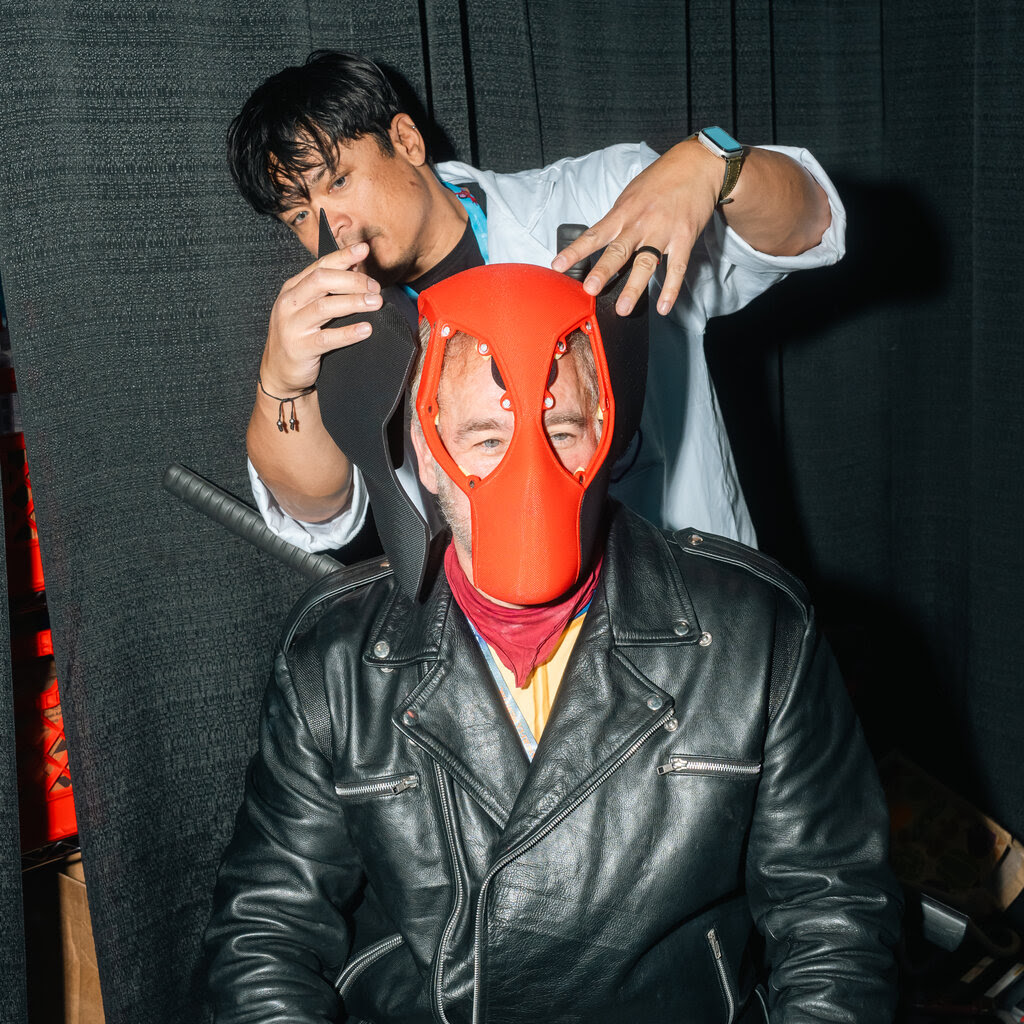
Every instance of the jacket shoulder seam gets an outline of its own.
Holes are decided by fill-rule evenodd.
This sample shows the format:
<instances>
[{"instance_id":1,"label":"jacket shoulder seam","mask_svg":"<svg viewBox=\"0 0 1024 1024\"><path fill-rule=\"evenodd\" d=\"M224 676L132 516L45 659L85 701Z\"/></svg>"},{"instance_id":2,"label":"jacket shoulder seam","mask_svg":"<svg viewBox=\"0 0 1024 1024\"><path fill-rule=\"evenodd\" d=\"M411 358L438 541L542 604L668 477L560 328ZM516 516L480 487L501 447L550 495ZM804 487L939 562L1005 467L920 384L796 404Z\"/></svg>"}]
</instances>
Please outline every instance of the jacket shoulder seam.
<instances>
[{"instance_id":1,"label":"jacket shoulder seam","mask_svg":"<svg viewBox=\"0 0 1024 1024\"><path fill-rule=\"evenodd\" d=\"M289 613L282 627L279 640L280 649L285 652L289 650L301 626L308 616L328 602L366 588L372 584L394 574L388 562L382 558L374 558L335 571L314 583L298 600Z\"/></svg>"},{"instance_id":2,"label":"jacket shoulder seam","mask_svg":"<svg viewBox=\"0 0 1024 1024\"><path fill-rule=\"evenodd\" d=\"M673 539L685 554L706 558L736 567L768 583L788 596L798 609L805 626L810 616L810 600L805 585L795 576L774 559L737 541L688 528L673 533Z\"/></svg>"}]
</instances>

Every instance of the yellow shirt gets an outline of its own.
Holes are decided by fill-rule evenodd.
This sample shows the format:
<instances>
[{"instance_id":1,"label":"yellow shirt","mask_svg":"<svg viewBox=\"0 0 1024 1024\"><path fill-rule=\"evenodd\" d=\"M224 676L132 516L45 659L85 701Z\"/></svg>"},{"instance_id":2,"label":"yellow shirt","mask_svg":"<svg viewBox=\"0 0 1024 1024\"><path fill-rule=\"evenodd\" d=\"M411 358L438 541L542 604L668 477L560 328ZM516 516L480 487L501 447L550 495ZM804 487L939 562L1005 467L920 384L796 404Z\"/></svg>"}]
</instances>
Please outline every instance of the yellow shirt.
<instances>
[{"instance_id":1,"label":"yellow shirt","mask_svg":"<svg viewBox=\"0 0 1024 1024\"><path fill-rule=\"evenodd\" d=\"M547 661L534 668L523 687L516 687L514 674L502 663L495 650L488 645L493 664L499 670L508 690L531 732L534 743L539 740L547 721L570 655L583 624L586 613L585 609L570 622L554 651ZM516 716L509 707L509 712L514 724ZM503 699L508 706L508 696L502 692ZM524 741L524 746L529 747L525 737L521 737Z\"/></svg>"}]
</instances>

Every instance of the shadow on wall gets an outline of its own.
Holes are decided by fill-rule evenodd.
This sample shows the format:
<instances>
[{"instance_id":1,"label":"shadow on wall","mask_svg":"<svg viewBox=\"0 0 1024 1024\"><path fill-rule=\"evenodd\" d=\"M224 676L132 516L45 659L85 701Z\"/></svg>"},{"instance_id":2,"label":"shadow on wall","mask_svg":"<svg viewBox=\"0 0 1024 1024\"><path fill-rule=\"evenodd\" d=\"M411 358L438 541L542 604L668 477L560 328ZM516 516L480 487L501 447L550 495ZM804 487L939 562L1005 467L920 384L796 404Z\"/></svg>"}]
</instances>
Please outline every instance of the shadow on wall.
<instances>
[{"instance_id":1,"label":"shadow on wall","mask_svg":"<svg viewBox=\"0 0 1024 1024\"><path fill-rule=\"evenodd\" d=\"M834 402L834 394L812 392L806 379L780 396L781 352L798 355L803 346L830 346L840 367L859 366L863 357L868 383L873 365L885 366L886 353L916 305L945 297L952 286L950 244L942 223L917 195L904 188L835 178L848 214L847 256L837 266L792 276L736 315L711 322L706 351L760 545L806 581L877 756L895 745L926 766L937 752L959 766L955 788L966 794L985 792L965 729L963 709L953 706L962 682L953 676L957 668L942 664L934 648L934 628L892 594L886 579L876 587L834 580L822 566L822 553L813 549L796 496L794 462L799 461L804 475L830 472L827 453L790 451L783 425L785 403L810 402L799 414L804 425L819 407L824 415ZM891 510L879 506L873 516L886 530ZM872 439L857 438L851 451L861 453ZM878 443L887 447L891 441L880 423ZM881 459L888 472L888 450ZM898 314L887 322L886 312Z\"/></svg>"}]
</instances>

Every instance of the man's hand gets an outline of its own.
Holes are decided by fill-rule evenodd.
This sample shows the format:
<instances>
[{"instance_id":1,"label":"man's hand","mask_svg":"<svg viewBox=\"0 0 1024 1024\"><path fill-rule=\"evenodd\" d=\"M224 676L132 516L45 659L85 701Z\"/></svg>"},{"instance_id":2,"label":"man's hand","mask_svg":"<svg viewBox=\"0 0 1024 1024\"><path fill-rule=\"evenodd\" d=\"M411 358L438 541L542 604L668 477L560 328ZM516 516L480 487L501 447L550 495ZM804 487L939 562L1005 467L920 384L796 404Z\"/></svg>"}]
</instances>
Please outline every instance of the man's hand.
<instances>
[{"instance_id":1,"label":"man's hand","mask_svg":"<svg viewBox=\"0 0 1024 1024\"><path fill-rule=\"evenodd\" d=\"M667 263L658 309L662 315L670 310L678 295L692 248L713 213L722 184L723 161L694 140L679 143L636 176L623 191L609 212L555 257L551 267L561 272L604 246L605 251L583 284L587 292L596 296L641 246L650 246L663 253ZM629 314L658 266L658 259L648 251L636 256L628 279L618 299L615 310L621 315Z\"/></svg>"},{"instance_id":2,"label":"man's hand","mask_svg":"<svg viewBox=\"0 0 1024 1024\"><path fill-rule=\"evenodd\" d=\"M267 339L260 370L264 386L274 395L292 395L313 384L319 375L321 357L327 352L356 343L368 337L371 332L370 324L365 322L343 327L325 329L322 325L333 319L380 308L382 301L380 286L375 280L353 269L368 253L368 244L360 242L329 254L313 263L284 284L272 309Z\"/></svg>"},{"instance_id":3,"label":"man's hand","mask_svg":"<svg viewBox=\"0 0 1024 1024\"><path fill-rule=\"evenodd\" d=\"M667 266L656 310L663 315L669 312L676 301L694 245L715 210L724 179L724 162L693 138L677 144L633 179L605 216L554 257L552 268L561 272L605 246L605 251L583 284L586 291L596 295L642 246L650 246L662 253ZM832 218L826 195L806 170L788 156L770 150L749 149L738 181L730 197L733 201L721 208L727 223L749 244L763 253L781 256L797 255L819 243ZM620 316L629 314L659 265L656 255L639 251L615 307Z\"/></svg>"},{"instance_id":4,"label":"man's hand","mask_svg":"<svg viewBox=\"0 0 1024 1024\"><path fill-rule=\"evenodd\" d=\"M260 370L262 388L257 388L256 399L247 434L247 451L258 474L284 512L301 521L318 522L330 519L345 507L351 495L351 466L322 423L316 392L300 397L292 407L288 400L316 382L324 353L365 340L372 333L368 321L326 330L322 325L333 319L378 309L382 302L379 283L353 268L368 255L368 245L361 242L328 254L285 283L274 304ZM282 431L277 421L288 419L293 408L298 429Z\"/></svg>"}]
</instances>

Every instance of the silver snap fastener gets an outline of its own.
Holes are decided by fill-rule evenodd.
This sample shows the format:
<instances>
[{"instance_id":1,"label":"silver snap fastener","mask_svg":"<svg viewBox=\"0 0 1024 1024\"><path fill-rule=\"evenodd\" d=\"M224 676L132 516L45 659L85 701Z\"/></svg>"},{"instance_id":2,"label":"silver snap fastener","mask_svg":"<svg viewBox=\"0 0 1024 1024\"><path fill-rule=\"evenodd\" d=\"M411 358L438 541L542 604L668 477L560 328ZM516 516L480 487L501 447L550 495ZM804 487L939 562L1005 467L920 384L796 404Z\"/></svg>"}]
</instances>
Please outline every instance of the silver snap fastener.
<instances>
[{"instance_id":1,"label":"silver snap fastener","mask_svg":"<svg viewBox=\"0 0 1024 1024\"><path fill-rule=\"evenodd\" d=\"M661 708L663 703L659 697L655 696L652 696L648 698L646 703L649 709L653 710L657 710Z\"/></svg>"},{"instance_id":2,"label":"silver snap fastener","mask_svg":"<svg viewBox=\"0 0 1024 1024\"><path fill-rule=\"evenodd\" d=\"M696 533L689 535L687 539L689 544L692 546L696 546L700 545L703 541L703 537L700 535Z\"/></svg>"},{"instance_id":3,"label":"silver snap fastener","mask_svg":"<svg viewBox=\"0 0 1024 1024\"><path fill-rule=\"evenodd\" d=\"M712 636L711 632L703 631L698 642L700 646L705 647L709 646L712 642Z\"/></svg>"},{"instance_id":4,"label":"silver snap fastener","mask_svg":"<svg viewBox=\"0 0 1024 1024\"><path fill-rule=\"evenodd\" d=\"M387 641L381 640L374 644L373 651L374 655L381 658L387 657L390 652L390 646Z\"/></svg>"},{"instance_id":5,"label":"silver snap fastener","mask_svg":"<svg viewBox=\"0 0 1024 1024\"><path fill-rule=\"evenodd\" d=\"M441 336L446 338L450 335L451 331L451 327L447 324L442 326L441 331Z\"/></svg>"},{"instance_id":6,"label":"silver snap fastener","mask_svg":"<svg viewBox=\"0 0 1024 1024\"><path fill-rule=\"evenodd\" d=\"M417 717L418 717L416 711L412 709L405 710L404 716L407 721L412 722L416 721Z\"/></svg>"},{"instance_id":7,"label":"silver snap fastener","mask_svg":"<svg viewBox=\"0 0 1024 1024\"><path fill-rule=\"evenodd\" d=\"M500 403L502 408L507 410L511 408L511 400L507 398L503 398Z\"/></svg>"},{"instance_id":8,"label":"silver snap fastener","mask_svg":"<svg viewBox=\"0 0 1024 1024\"><path fill-rule=\"evenodd\" d=\"M584 330L588 333L592 332L593 329L592 324L589 320L584 323Z\"/></svg>"},{"instance_id":9,"label":"silver snap fastener","mask_svg":"<svg viewBox=\"0 0 1024 1024\"><path fill-rule=\"evenodd\" d=\"M671 733L677 730L679 725L678 721L674 716L665 722L664 726L664 730Z\"/></svg>"},{"instance_id":10,"label":"silver snap fastener","mask_svg":"<svg viewBox=\"0 0 1024 1024\"><path fill-rule=\"evenodd\" d=\"M489 349L489 345L486 343L480 343L478 346L478 350L479 354L484 355L488 353Z\"/></svg>"},{"instance_id":11,"label":"silver snap fastener","mask_svg":"<svg viewBox=\"0 0 1024 1024\"><path fill-rule=\"evenodd\" d=\"M546 396L543 403L544 408L551 409L554 405L554 400L552 396Z\"/></svg>"},{"instance_id":12,"label":"silver snap fastener","mask_svg":"<svg viewBox=\"0 0 1024 1024\"><path fill-rule=\"evenodd\" d=\"M681 618L673 627L673 632L679 636L686 636L690 631L690 625L687 620Z\"/></svg>"}]
</instances>

